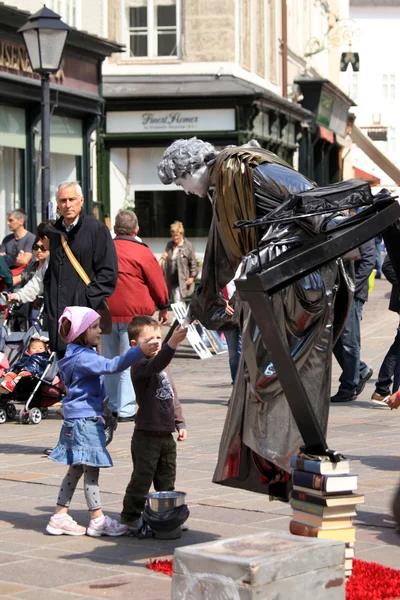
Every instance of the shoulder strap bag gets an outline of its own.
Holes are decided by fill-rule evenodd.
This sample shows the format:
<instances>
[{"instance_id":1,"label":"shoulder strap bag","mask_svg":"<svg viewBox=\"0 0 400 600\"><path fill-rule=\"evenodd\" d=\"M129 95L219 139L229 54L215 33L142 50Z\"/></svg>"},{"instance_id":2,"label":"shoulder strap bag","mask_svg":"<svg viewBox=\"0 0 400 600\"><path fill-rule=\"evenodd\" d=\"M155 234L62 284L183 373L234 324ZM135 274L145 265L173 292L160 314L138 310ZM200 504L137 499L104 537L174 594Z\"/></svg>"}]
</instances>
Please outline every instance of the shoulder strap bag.
<instances>
[{"instance_id":1,"label":"shoulder strap bag","mask_svg":"<svg viewBox=\"0 0 400 600\"><path fill-rule=\"evenodd\" d=\"M64 250L73 267L86 285L90 285L91 281L86 272L73 253L67 241L64 236L61 236L61 243ZM96 310L101 316L100 324L103 334L110 334L112 331L112 319L106 298L105 300L104 298L100 305Z\"/></svg>"}]
</instances>

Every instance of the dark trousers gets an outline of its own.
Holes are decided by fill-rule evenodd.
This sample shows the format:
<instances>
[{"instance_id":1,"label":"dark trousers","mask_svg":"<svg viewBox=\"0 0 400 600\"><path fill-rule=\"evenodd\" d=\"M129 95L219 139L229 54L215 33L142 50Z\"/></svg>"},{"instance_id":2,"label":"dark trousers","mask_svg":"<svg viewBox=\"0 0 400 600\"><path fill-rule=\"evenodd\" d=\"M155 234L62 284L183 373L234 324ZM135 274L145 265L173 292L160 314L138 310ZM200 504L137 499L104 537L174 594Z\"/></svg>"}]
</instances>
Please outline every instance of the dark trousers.
<instances>
[{"instance_id":1,"label":"dark trousers","mask_svg":"<svg viewBox=\"0 0 400 600\"><path fill-rule=\"evenodd\" d=\"M147 493L153 483L155 491L170 491L174 490L176 474L176 443L172 435L156 435L150 432L142 431L134 431L131 443L131 450L133 465L133 472L125 493L121 518L121 522L134 527L144 508Z\"/></svg>"},{"instance_id":2,"label":"dark trousers","mask_svg":"<svg viewBox=\"0 0 400 600\"><path fill-rule=\"evenodd\" d=\"M229 363L232 381L232 385L234 383L236 376L240 357L242 349L242 345L241 334L239 327L237 327L231 330L224 331L224 334L228 348L229 358Z\"/></svg>"},{"instance_id":3,"label":"dark trousers","mask_svg":"<svg viewBox=\"0 0 400 600\"><path fill-rule=\"evenodd\" d=\"M364 301L354 298L352 302L348 318L346 322L340 337L336 343L333 352L342 370L342 373L339 379L340 383L339 392L355 392L360 380L368 371L368 367L364 362L360 360L360 326Z\"/></svg>"},{"instance_id":4,"label":"dark trousers","mask_svg":"<svg viewBox=\"0 0 400 600\"><path fill-rule=\"evenodd\" d=\"M394 340L384 359L380 368L376 385L376 391L382 395L389 395L393 378L393 394L400 388L400 326L399 326Z\"/></svg>"}]
</instances>

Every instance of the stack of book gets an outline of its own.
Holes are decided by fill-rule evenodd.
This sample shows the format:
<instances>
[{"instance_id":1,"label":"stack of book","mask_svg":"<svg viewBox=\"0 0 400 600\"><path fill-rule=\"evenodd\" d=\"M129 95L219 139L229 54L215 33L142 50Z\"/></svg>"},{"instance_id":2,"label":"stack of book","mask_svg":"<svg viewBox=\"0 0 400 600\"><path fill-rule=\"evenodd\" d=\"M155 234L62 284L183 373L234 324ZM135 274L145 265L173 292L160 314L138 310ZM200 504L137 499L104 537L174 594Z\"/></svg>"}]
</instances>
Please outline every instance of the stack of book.
<instances>
[{"instance_id":1,"label":"stack of book","mask_svg":"<svg viewBox=\"0 0 400 600\"><path fill-rule=\"evenodd\" d=\"M343 460L337 463L333 463L326 457L304 458L295 455L291 460L293 484L291 503L293 510L293 518L290 523L290 533L298 535L338 540L345 542L345 569L346 577L351 576L354 553L355 528L352 524L352 517L356 515L356 505L364 502L364 497L356 493L357 487L357 475L351 474L348 460Z\"/></svg>"}]
</instances>

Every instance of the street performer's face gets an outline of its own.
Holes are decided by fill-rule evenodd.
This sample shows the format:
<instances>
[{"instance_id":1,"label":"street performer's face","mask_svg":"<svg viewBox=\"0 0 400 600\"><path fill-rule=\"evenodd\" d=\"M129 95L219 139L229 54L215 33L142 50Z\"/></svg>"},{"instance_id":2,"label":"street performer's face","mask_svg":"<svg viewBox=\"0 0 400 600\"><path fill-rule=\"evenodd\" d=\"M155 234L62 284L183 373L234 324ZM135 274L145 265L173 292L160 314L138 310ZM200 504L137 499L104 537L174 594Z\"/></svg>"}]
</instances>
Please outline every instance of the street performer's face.
<instances>
[{"instance_id":1,"label":"street performer's face","mask_svg":"<svg viewBox=\"0 0 400 600\"><path fill-rule=\"evenodd\" d=\"M192 173L187 173L183 176L175 179L174 183L179 186L181 186L187 195L192 194L196 195L202 198L206 197L208 190L210 186L210 181L209 172L207 167L208 166L204 165Z\"/></svg>"},{"instance_id":2,"label":"street performer's face","mask_svg":"<svg viewBox=\"0 0 400 600\"><path fill-rule=\"evenodd\" d=\"M59 191L57 199L57 204L66 224L69 225L73 223L79 215L81 211L83 203L83 196L78 194L76 189L74 185L66 187Z\"/></svg>"}]
</instances>

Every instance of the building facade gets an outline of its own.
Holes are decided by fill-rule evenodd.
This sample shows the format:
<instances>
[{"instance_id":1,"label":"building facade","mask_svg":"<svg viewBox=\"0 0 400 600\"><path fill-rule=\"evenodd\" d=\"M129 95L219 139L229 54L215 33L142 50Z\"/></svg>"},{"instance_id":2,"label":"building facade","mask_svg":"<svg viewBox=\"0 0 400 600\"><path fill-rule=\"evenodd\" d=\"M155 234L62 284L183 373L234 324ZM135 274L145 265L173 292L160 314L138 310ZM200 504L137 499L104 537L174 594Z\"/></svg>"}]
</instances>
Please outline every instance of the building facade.
<instances>
[{"instance_id":1,"label":"building facade","mask_svg":"<svg viewBox=\"0 0 400 600\"><path fill-rule=\"evenodd\" d=\"M109 35L125 45L125 52L111 57L103 65L103 92L106 103L106 117L99 158L99 197L112 219L119 208L130 205L137 212L143 237L156 253L162 252L169 235L169 225L177 218L184 223L187 234L201 254L212 214L208 202L194 197L189 199L175 185L163 186L158 180L156 166L166 146L175 139L193 135L211 142L218 148L231 144L241 144L253 138L314 179L315 166L302 158L310 149L299 147L299 140L313 132L316 115L298 100L301 91L294 80L301 75L329 77L329 53L321 52L305 56L314 38L322 39L329 26L330 13L328 3L322 0L219 0L109 0ZM341 178L337 168L330 180Z\"/></svg>"},{"instance_id":2,"label":"building facade","mask_svg":"<svg viewBox=\"0 0 400 600\"><path fill-rule=\"evenodd\" d=\"M356 101L357 105L354 109L357 127L392 164L400 169L400 115L397 104L400 96L400 66L397 56L397 37L400 24L400 0L382 0L378 2L370 0L350 0L350 19L353 32L351 50L359 54L359 70L355 72L349 65L346 72L341 73L341 88ZM391 176L380 167L379 155L375 156L373 150L368 155L355 145L353 151L353 162L357 172L371 183L391 189L398 194L400 182L395 174ZM344 44L341 50L346 51L350 48Z\"/></svg>"},{"instance_id":3,"label":"building facade","mask_svg":"<svg viewBox=\"0 0 400 600\"><path fill-rule=\"evenodd\" d=\"M0 3L0 207L1 237L7 234L7 213L14 208L23 207L27 212L29 229L34 231L41 218L41 164L40 155L41 145L40 132L41 92L40 77L32 72L22 37L17 31L27 20L30 14ZM51 128L50 151L51 197L54 203L56 185L65 180L79 180L84 191L87 210L96 212L96 199L93 195L93 174L95 151L93 139L100 124L104 103L101 93L101 64L105 57L119 50L118 45L82 32L72 28L69 34L60 69L56 75L51 77Z\"/></svg>"}]
</instances>

